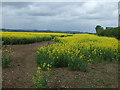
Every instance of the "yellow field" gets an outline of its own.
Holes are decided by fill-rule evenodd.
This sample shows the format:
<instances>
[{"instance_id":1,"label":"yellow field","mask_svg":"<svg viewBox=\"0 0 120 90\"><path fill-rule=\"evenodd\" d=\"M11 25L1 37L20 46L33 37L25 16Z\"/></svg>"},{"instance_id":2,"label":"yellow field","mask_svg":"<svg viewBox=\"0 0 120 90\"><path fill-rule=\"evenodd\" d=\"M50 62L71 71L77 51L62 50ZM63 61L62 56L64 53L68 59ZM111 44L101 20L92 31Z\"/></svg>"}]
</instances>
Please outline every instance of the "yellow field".
<instances>
[{"instance_id":1,"label":"yellow field","mask_svg":"<svg viewBox=\"0 0 120 90\"><path fill-rule=\"evenodd\" d=\"M100 60L114 61L118 61L118 40L114 38L104 37L100 37L95 35L85 34L75 34L75 35L67 37L60 37L56 38L57 43L47 47L38 48L40 49L37 52L37 62L40 66L44 63L46 63L50 64L54 67L68 67L72 69L78 69L82 71L84 71L86 70L88 65L92 63L97 63L102 61Z\"/></svg>"},{"instance_id":2,"label":"yellow field","mask_svg":"<svg viewBox=\"0 0 120 90\"><path fill-rule=\"evenodd\" d=\"M43 47L38 49L36 53L37 64L41 66L45 63L48 64L52 65L52 67L68 67L72 69L78 69L85 72L89 64L101 62L102 60L111 61L118 61L118 40L114 38L106 37L100 37L96 35L88 34L74 34L56 33L42 33L24 32L2 32L1 31L2 35L3 44L24 44L37 42L54 39L56 42L56 43L47 47Z\"/></svg>"},{"instance_id":3,"label":"yellow field","mask_svg":"<svg viewBox=\"0 0 120 90\"><path fill-rule=\"evenodd\" d=\"M38 42L44 41L52 39L56 36L66 36L71 34L59 33L40 33L26 32L0 32L1 35L2 33L2 40L5 42L2 44L24 44Z\"/></svg>"}]
</instances>

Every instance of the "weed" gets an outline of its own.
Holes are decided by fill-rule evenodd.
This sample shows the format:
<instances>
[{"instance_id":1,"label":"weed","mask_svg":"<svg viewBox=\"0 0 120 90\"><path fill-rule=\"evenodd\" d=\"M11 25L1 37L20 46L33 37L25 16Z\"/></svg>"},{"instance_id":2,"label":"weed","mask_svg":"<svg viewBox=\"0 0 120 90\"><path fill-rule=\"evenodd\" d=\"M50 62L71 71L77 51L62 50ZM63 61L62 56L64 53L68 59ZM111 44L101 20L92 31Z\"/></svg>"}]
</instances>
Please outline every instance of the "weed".
<instances>
[{"instance_id":1,"label":"weed","mask_svg":"<svg viewBox=\"0 0 120 90\"><path fill-rule=\"evenodd\" d=\"M6 67L9 66L11 61L12 61L13 51L7 50L7 49L3 51L1 52L3 52L2 57L2 67Z\"/></svg>"},{"instance_id":2,"label":"weed","mask_svg":"<svg viewBox=\"0 0 120 90\"><path fill-rule=\"evenodd\" d=\"M54 71L49 73L51 74L49 75L57 75L59 73Z\"/></svg>"},{"instance_id":3,"label":"weed","mask_svg":"<svg viewBox=\"0 0 120 90\"><path fill-rule=\"evenodd\" d=\"M42 69L43 68L39 67L38 68L36 75L32 77L32 80L36 87L37 88L47 88L47 84L49 79L50 65L51 64L47 64L48 67L44 68L44 69L49 71L43 72L42 73Z\"/></svg>"},{"instance_id":4,"label":"weed","mask_svg":"<svg viewBox=\"0 0 120 90\"><path fill-rule=\"evenodd\" d=\"M85 88L87 86L85 84L81 83L79 84L79 88Z\"/></svg>"},{"instance_id":5,"label":"weed","mask_svg":"<svg viewBox=\"0 0 120 90\"><path fill-rule=\"evenodd\" d=\"M65 83L67 83L71 81L72 80L64 80Z\"/></svg>"}]
</instances>

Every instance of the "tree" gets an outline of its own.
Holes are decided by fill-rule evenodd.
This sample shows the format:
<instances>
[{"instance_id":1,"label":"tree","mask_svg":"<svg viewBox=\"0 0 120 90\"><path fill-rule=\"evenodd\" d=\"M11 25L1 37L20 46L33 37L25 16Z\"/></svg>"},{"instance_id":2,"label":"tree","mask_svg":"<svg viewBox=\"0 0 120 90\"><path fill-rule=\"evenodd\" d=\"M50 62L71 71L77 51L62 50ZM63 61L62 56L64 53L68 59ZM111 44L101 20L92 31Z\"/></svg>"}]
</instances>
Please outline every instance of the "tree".
<instances>
[{"instance_id":1,"label":"tree","mask_svg":"<svg viewBox=\"0 0 120 90\"><path fill-rule=\"evenodd\" d=\"M103 29L103 27L99 25L97 25L95 29L96 29L96 33L99 34Z\"/></svg>"}]
</instances>

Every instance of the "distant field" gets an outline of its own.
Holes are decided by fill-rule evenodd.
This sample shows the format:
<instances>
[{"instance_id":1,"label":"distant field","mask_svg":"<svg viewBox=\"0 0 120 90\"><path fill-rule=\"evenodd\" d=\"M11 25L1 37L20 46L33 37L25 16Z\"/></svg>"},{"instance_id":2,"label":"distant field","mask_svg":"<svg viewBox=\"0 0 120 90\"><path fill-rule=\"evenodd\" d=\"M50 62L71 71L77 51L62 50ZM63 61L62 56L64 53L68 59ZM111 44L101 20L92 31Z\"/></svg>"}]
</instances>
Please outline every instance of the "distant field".
<instances>
[{"instance_id":1,"label":"distant field","mask_svg":"<svg viewBox=\"0 0 120 90\"><path fill-rule=\"evenodd\" d=\"M72 34L58 33L40 33L26 32L0 32L2 34L2 38L3 44L8 44L6 45L11 44L25 44L38 42L50 40L54 38L55 36L59 36L63 37L64 36L70 35Z\"/></svg>"}]
</instances>

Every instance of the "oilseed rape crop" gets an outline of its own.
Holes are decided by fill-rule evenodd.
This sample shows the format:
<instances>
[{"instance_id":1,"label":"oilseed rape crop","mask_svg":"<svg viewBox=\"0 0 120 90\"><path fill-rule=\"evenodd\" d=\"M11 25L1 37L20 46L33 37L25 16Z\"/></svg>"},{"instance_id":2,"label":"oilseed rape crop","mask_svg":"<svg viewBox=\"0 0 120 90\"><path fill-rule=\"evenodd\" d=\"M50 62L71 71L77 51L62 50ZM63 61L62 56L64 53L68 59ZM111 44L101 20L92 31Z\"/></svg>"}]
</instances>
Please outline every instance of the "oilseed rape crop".
<instances>
[{"instance_id":1,"label":"oilseed rape crop","mask_svg":"<svg viewBox=\"0 0 120 90\"><path fill-rule=\"evenodd\" d=\"M2 33L2 38L3 44L25 44L37 42L45 41L53 39L55 36L62 36L60 37L65 36L70 35L68 34L62 33L64 34L58 33L40 33L26 32L0 32L1 35Z\"/></svg>"},{"instance_id":2,"label":"oilseed rape crop","mask_svg":"<svg viewBox=\"0 0 120 90\"><path fill-rule=\"evenodd\" d=\"M55 44L45 47L43 47L39 48L36 52L36 61L39 66L42 67L44 64L45 63L49 65L50 63L51 67L68 67L71 69L86 71L88 66L91 64L97 63L105 60L110 61L118 61L118 40L114 38L106 37L100 37L96 35L88 34L75 34L57 33L43 33L25 32L0 32L1 35L2 33L2 38L3 44L24 44L38 42L54 39L56 42Z\"/></svg>"},{"instance_id":3,"label":"oilseed rape crop","mask_svg":"<svg viewBox=\"0 0 120 90\"><path fill-rule=\"evenodd\" d=\"M58 37L54 40L56 40L56 43L47 47L42 47L37 50L36 55L36 60L38 65L41 66L45 63L52 65L52 67L69 67L71 69L77 70L86 71L89 64L92 64L100 62L103 60L112 61L118 61L118 40L114 38L104 37L100 37L95 35L85 34L74 34L73 36L63 37Z\"/></svg>"}]
</instances>

